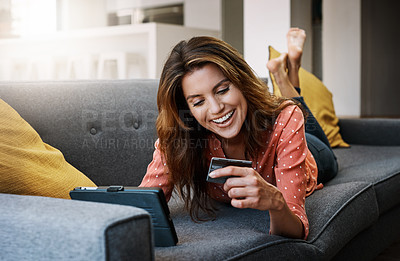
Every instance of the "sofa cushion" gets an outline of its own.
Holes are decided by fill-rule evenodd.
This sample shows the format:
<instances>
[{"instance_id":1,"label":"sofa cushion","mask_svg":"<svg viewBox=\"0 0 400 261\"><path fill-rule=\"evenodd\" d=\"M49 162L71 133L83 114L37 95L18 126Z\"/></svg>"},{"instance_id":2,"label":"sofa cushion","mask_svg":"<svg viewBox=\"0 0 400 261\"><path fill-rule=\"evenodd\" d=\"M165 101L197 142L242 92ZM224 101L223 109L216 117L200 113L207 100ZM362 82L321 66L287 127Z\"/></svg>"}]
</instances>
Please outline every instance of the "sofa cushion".
<instances>
[{"instance_id":1,"label":"sofa cushion","mask_svg":"<svg viewBox=\"0 0 400 261\"><path fill-rule=\"evenodd\" d=\"M379 211L374 188L372 185L364 182L349 182L325 187L321 190L317 191L306 199L306 209L309 216L310 224L316 228L310 231L309 242L318 247L324 254L323 260L329 260L355 236L375 223L379 217Z\"/></svg>"},{"instance_id":2,"label":"sofa cushion","mask_svg":"<svg viewBox=\"0 0 400 261\"><path fill-rule=\"evenodd\" d=\"M155 120L158 114L156 100L158 85L158 80L139 80L103 81L75 81L0 83L0 96L18 112L39 134L45 142L62 151L67 161L86 175L98 185L139 185L152 158L156 136Z\"/></svg>"},{"instance_id":3,"label":"sofa cushion","mask_svg":"<svg viewBox=\"0 0 400 261\"><path fill-rule=\"evenodd\" d=\"M37 195L51 197L65 198L69 199L69 191L78 186L96 186L93 182L82 173L67 162L60 151L53 147L43 142L37 132L14 110L6 103L0 99L0 193L7 193L29 195Z\"/></svg>"},{"instance_id":4,"label":"sofa cushion","mask_svg":"<svg viewBox=\"0 0 400 261\"><path fill-rule=\"evenodd\" d=\"M25 196L6 194L0 194L0 203L1 207L0 218L0 248L0 260L153 260L153 248L150 217L148 213L142 209L126 206L50 198L31 196Z\"/></svg>"},{"instance_id":5,"label":"sofa cushion","mask_svg":"<svg viewBox=\"0 0 400 261\"><path fill-rule=\"evenodd\" d=\"M392 245L399 240L400 230L400 224L399 220L400 214L400 205L397 206L386 212L378 218L380 219L370 227L355 237L335 256L334 261L351 260L372 260L373 257L377 257L385 249ZM386 256L381 256L381 258L375 258L374 260L398 261L398 259L383 258ZM394 249L395 251L397 257L398 249Z\"/></svg>"},{"instance_id":6,"label":"sofa cushion","mask_svg":"<svg viewBox=\"0 0 400 261\"><path fill-rule=\"evenodd\" d=\"M378 217L378 210L373 187L367 183L355 182L331 186L315 192L306 199L306 208L310 223L310 232L308 240L290 239L278 236L269 235L269 216L267 212L250 209L237 209L228 205L218 204L217 220L200 223L194 223L182 208L182 202L174 198L170 203L171 213L179 239L178 246L166 248L156 248L156 259L161 260L216 260L243 259L254 260L261 257L265 260L282 258L282 260L311 260L328 259L332 257L353 237L361 231L370 226ZM358 220L357 224L352 223L353 218Z\"/></svg>"},{"instance_id":7,"label":"sofa cushion","mask_svg":"<svg viewBox=\"0 0 400 261\"><path fill-rule=\"evenodd\" d=\"M334 149L334 152L338 159L339 169L338 175L332 180L326 184L328 186L341 183L357 181L367 182L373 184L375 189L380 213L383 213L400 203L400 146L376 146L352 145L351 148L342 148Z\"/></svg>"},{"instance_id":8,"label":"sofa cushion","mask_svg":"<svg viewBox=\"0 0 400 261\"><path fill-rule=\"evenodd\" d=\"M348 142L352 144L370 145L379 146L400 146L400 119L369 118L341 118L339 122L342 137Z\"/></svg>"}]
</instances>

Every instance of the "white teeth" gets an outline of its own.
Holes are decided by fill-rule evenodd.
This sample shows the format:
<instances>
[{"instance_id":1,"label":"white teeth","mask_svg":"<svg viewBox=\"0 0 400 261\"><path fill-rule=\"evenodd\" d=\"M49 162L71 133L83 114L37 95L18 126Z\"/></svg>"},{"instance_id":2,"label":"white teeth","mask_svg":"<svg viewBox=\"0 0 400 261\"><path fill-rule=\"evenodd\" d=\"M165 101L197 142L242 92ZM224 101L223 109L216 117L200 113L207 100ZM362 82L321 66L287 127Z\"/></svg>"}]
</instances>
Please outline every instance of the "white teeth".
<instances>
[{"instance_id":1,"label":"white teeth","mask_svg":"<svg viewBox=\"0 0 400 261\"><path fill-rule=\"evenodd\" d=\"M213 120L213 122L217 123L221 123L225 121L231 117L234 111L232 111L230 112L224 116L218 119Z\"/></svg>"}]
</instances>

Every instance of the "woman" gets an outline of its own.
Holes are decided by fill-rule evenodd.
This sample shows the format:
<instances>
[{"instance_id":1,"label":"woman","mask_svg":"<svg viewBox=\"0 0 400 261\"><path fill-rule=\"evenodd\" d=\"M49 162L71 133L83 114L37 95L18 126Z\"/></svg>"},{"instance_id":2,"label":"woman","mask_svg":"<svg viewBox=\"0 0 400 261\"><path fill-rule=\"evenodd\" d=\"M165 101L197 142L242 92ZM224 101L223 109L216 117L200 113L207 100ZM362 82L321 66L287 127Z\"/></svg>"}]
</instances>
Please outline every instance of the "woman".
<instances>
[{"instance_id":1,"label":"woman","mask_svg":"<svg viewBox=\"0 0 400 261\"><path fill-rule=\"evenodd\" d=\"M251 208L270 211L270 233L295 238L307 238L309 227L304 205L305 197L323 186L317 186L318 171L316 161L307 148L303 114L297 102L290 98L299 96L293 85L298 86L298 73L305 36L304 31L292 28L287 35L289 52L276 59L270 61L267 65L274 76L285 98L278 98L269 94L268 88L253 72L237 51L224 42L210 37L195 37L188 41L183 41L175 46L166 62L161 76L157 100L159 113L156 124L159 138L156 143L153 159L140 186L153 187L157 186L162 188L168 201L175 187L183 199L193 219L203 220L198 213L201 211L213 216L214 210L210 199L226 202L237 208ZM237 167L229 166L210 173L210 177L234 176L222 184L206 182L207 170L212 157L252 160L252 168ZM317 142L324 144L317 137L313 136ZM324 132L317 134L324 137Z\"/></svg>"}]
</instances>

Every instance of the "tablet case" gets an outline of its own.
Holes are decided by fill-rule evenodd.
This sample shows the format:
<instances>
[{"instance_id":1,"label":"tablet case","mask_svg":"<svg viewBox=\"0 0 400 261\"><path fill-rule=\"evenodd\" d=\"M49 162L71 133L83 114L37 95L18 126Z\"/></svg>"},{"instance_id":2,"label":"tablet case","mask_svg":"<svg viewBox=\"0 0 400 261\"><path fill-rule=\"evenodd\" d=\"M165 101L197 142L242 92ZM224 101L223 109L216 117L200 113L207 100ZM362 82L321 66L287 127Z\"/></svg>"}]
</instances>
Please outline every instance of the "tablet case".
<instances>
[{"instance_id":1,"label":"tablet case","mask_svg":"<svg viewBox=\"0 0 400 261\"><path fill-rule=\"evenodd\" d=\"M158 188L132 187L113 186L108 187L78 187L71 191L70 192L71 199L106 203L110 203L133 206L144 209L151 215L153 226L155 246L174 246L178 241L175 229L172 221L167 203L162 189Z\"/></svg>"}]
</instances>

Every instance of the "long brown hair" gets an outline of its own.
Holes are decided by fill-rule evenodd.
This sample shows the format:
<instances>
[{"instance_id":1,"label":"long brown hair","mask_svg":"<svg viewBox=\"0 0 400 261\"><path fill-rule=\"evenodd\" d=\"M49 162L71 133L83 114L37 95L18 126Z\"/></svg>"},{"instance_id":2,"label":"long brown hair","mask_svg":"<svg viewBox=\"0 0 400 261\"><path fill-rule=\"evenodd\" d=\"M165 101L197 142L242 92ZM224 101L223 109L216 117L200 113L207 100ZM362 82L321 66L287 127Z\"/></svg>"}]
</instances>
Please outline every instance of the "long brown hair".
<instances>
[{"instance_id":1,"label":"long brown hair","mask_svg":"<svg viewBox=\"0 0 400 261\"><path fill-rule=\"evenodd\" d=\"M269 93L267 85L255 75L253 71L238 52L228 44L215 38L203 36L180 42L173 48L165 64L161 75L157 99L159 113L156 124L161 150L164 155L174 185L185 202L186 206L193 220L205 220L200 215L200 210L213 217L215 209L210 202L207 192L207 184L206 180L207 164L205 154L207 143L207 138L210 132L201 126L190 113L188 106L184 98L181 83L185 75L209 63L215 64L222 72L243 94L247 102L248 106L246 119L242 128L246 141L246 157L253 158L262 144L262 135L267 130L271 129L277 116L282 109L293 102L283 102L288 99L274 97Z\"/></svg>"}]
</instances>

